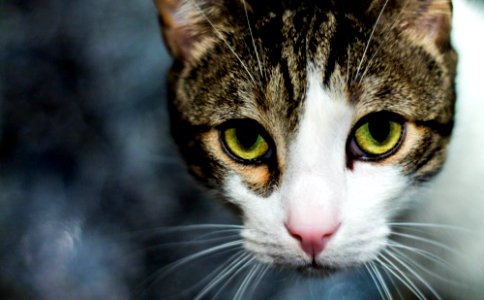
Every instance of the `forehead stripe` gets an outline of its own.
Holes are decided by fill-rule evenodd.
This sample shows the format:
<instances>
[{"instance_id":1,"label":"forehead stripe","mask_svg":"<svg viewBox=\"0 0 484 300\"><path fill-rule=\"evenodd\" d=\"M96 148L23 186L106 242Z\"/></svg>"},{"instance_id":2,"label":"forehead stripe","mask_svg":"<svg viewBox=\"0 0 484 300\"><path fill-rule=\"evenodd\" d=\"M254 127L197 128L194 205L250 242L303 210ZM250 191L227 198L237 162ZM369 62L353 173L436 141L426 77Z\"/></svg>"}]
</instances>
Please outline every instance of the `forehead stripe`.
<instances>
[{"instance_id":1,"label":"forehead stripe","mask_svg":"<svg viewBox=\"0 0 484 300\"><path fill-rule=\"evenodd\" d=\"M323 81L323 86L329 87L330 80L333 73L335 69L336 62L341 62L347 59L347 49L350 42L349 36L353 36L348 33L353 31L350 25L347 21L341 18L335 19L334 32L330 33L332 34L329 44L331 45L329 54L324 72Z\"/></svg>"}]
</instances>

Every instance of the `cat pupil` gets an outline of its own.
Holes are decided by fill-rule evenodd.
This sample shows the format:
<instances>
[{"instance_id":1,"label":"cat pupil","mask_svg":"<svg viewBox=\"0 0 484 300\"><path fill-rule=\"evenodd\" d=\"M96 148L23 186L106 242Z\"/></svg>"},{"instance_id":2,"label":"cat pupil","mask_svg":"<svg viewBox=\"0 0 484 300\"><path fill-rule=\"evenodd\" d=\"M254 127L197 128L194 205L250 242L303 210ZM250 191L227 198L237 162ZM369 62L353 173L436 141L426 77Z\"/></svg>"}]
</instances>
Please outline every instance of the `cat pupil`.
<instances>
[{"instance_id":1,"label":"cat pupil","mask_svg":"<svg viewBox=\"0 0 484 300\"><path fill-rule=\"evenodd\" d=\"M250 149L256 142L259 136L257 129L253 127L255 126L245 126L236 129L236 136L240 146L245 149Z\"/></svg>"},{"instance_id":2,"label":"cat pupil","mask_svg":"<svg viewBox=\"0 0 484 300\"><path fill-rule=\"evenodd\" d=\"M389 121L384 119L379 118L374 120L369 121L368 126L369 131L374 140L375 140L379 143L383 143L388 137L390 133L390 128L391 126Z\"/></svg>"}]
</instances>

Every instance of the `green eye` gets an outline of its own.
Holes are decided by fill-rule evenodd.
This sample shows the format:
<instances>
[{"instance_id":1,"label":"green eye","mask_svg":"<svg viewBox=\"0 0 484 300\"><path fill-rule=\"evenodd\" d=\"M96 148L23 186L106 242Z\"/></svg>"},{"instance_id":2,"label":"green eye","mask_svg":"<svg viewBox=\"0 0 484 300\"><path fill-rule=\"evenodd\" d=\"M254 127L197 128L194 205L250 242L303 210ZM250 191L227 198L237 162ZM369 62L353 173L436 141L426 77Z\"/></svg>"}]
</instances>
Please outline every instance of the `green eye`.
<instances>
[{"instance_id":1,"label":"green eye","mask_svg":"<svg viewBox=\"0 0 484 300\"><path fill-rule=\"evenodd\" d=\"M357 128L354 134L354 141L359 151L356 151L358 156L376 157L388 154L398 146L399 146L404 129L402 123L394 120L386 114L377 114L367 119L367 121Z\"/></svg>"},{"instance_id":2,"label":"green eye","mask_svg":"<svg viewBox=\"0 0 484 300\"><path fill-rule=\"evenodd\" d=\"M255 126L252 124L244 124L242 125L228 128L222 131L222 135L223 143L230 154L241 160L248 161L253 161L261 158L269 152L270 147L263 135L264 135L259 126Z\"/></svg>"}]
</instances>

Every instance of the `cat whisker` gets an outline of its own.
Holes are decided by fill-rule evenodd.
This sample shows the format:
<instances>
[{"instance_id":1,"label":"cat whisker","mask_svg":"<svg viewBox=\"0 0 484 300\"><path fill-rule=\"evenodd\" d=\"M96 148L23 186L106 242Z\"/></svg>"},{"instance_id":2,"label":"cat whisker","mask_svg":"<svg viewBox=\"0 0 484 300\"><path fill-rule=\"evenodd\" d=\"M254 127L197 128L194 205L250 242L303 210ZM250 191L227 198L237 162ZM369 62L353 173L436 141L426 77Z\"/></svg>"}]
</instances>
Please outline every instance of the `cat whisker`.
<instances>
[{"instance_id":1,"label":"cat whisker","mask_svg":"<svg viewBox=\"0 0 484 300\"><path fill-rule=\"evenodd\" d=\"M367 266L365 263L365 266L371 277L376 286L382 300L383 299L391 300L392 298L386 285L384 280L374 262L370 262Z\"/></svg>"},{"instance_id":2,"label":"cat whisker","mask_svg":"<svg viewBox=\"0 0 484 300\"><path fill-rule=\"evenodd\" d=\"M258 273L253 281L252 285L250 287L248 292L247 293L247 298L250 299L251 299L253 294L267 272L269 270L270 266L271 265L266 264L262 265L263 264L258 264L260 267Z\"/></svg>"},{"instance_id":3,"label":"cat whisker","mask_svg":"<svg viewBox=\"0 0 484 300\"><path fill-rule=\"evenodd\" d=\"M387 248L384 251L397 262L406 269L416 278L437 298L435 299L442 299L440 296L430 284L420 275L414 270L406 263L394 254L393 254L391 250Z\"/></svg>"},{"instance_id":4,"label":"cat whisker","mask_svg":"<svg viewBox=\"0 0 484 300\"><path fill-rule=\"evenodd\" d=\"M356 75L354 79L355 81L357 77L358 78L359 73L361 69L361 67L366 57L366 54L368 50L374 35L376 29L389 1L390 0L386 0L377 18L370 34L370 36L366 44L362 57L358 66Z\"/></svg>"},{"instance_id":5,"label":"cat whisker","mask_svg":"<svg viewBox=\"0 0 484 300\"><path fill-rule=\"evenodd\" d=\"M230 235L228 236L220 237L207 239L184 241L163 243L151 246L146 247L142 250L144 251L151 251L158 250L162 248L167 248L175 246L193 246L205 244L209 244L211 243L224 241L229 239L234 240L239 240L237 239L241 237L238 235Z\"/></svg>"},{"instance_id":6,"label":"cat whisker","mask_svg":"<svg viewBox=\"0 0 484 300\"><path fill-rule=\"evenodd\" d=\"M224 269L226 268L245 254L244 250L240 250L230 257L224 262L222 264L212 271L202 279L188 289L184 289L181 293L177 292L177 298L181 298L181 296L191 294L191 292L198 289L205 284L212 278L216 276Z\"/></svg>"},{"instance_id":7,"label":"cat whisker","mask_svg":"<svg viewBox=\"0 0 484 300\"><path fill-rule=\"evenodd\" d=\"M218 231L210 232L212 233L223 232L221 231L230 230L239 231L243 229L243 225L227 224L193 224L189 225L178 226L162 227L158 227L140 230L135 231L131 232L121 233L117 238L128 239L150 237L157 235L167 235L175 233L188 232L205 231L203 230L221 229Z\"/></svg>"},{"instance_id":8,"label":"cat whisker","mask_svg":"<svg viewBox=\"0 0 484 300\"><path fill-rule=\"evenodd\" d=\"M391 275L387 269L383 268L382 269L386 276L385 279L388 279L390 282L394 290L396 290L397 293L399 297L399 299L401 299L403 300L404 298L401 292L398 284L396 284L394 279Z\"/></svg>"},{"instance_id":9,"label":"cat whisker","mask_svg":"<svg viewBox=\"0 0 484 300\"><path fill-rule=\"evenodd\" d=\"M385 45L384 43L380 43L380 44L375 52L367 63L364 71L360 77L359 83L361 83L363 80L366 74L370 68L372 64L374 59L379 52L381 48ZM397 24L398 21L400 21L404 11L407 6L409 2L409 0L407 0L400 11L398 15L394 20L391 26L388 27L388 30L386 30L384 35L394 29Z\"/></svg>"},{"instance_id":10,"label":"cat whisker","mask_svg":"<svg viewBox=\"0 0 484 300\"><path fill-rule=\"evenodd\" d=\"M393 241L388 245L389 247L395 249L396 248L410 251L427 259L432 262L436 263L451 270L452 270L452 267L448 262L434 254L428 251L414 247L404 245Z\"/></svg>"},{"instance_id":11,"label":"cat whisker","mask_svg":"<svg viewBox=\"0 0 484 300\"><path fill-rule=\"evenodd\" d=\"M411 234L400 233L393 231L392 234L393 235L405 238L423 242L430 245L433 245L449 252L458 256L459 256L463 255L454 249L444 244L431 239L418 236Z\"/></svg>"},{"instance_id":12,"label":"cat whisker","mask_svg":"<svg viewBox=\"0 0 484 300\"><path fill-rule=\"evenodd\" d=\"M249 256L248 255L245 251L241 250L237 258L233 259L228 263L225 263L222 267L217 269L219 270L214 274L218 274L216 276L212 277L211 277L212 273L210 274L210 278L211 278L210 282L206 284L204 288L205 288L216 280L224 271L234 266L238 262L245 257ZM218 289L218 291L213 295L212 299L216 299L217 297L231 281L233 277L237 274L232 274ZM218 282L214 284L215 287L218 283ZM208 280L204 280L205 283ZM209 278L208 276L205 278Z\"/></svg>"},{"instance_id":13,"label":"cat whisker","mask_svg":"<svg viewBox=\"0 0 484 300\"><path fill-rule=\"evenodd\" d=\"M223 284L219 287L217 292L213 295L212 299L216 299L218 296L232 280L239 272L237 272L233 274L228 278L227 278ZM228 268L230 267L228 264L226 268ZM247 254L246 252L245 254Z\"/></svg>"},{"instance_id":14,"label":"cat whisker","mask_svg":"<svg viewBox=\"0 0 484 300\"><path fill-rule=\"evenodd\" d=\"M384 298L383 293L381 289L380 285L375 276L372 269L368 266L368 263L365 263L364 266L367 271L369 274L372 280L376 287L381 298L382 299Z\"/></svg>"},{"instance_id":15,"label":"cat whisker","mask_svg":"<svg viewBox=\"0 0 484 300\"><path fill-rule=\"evenodd\" d=\"M235 300L240 300L244 299L244 295L250 283L253 279L255 275L258 271L261 265L256 263L249 271L240 285L235 294L233 298Z\"/></svg>"},{"instance_id":16,"label":"cat whisker","mask_svg":"<svg viewBox=\"0 0 484 300\"><path fill-rule=\"evenodd\" d=\"M393 223L388 223L390 226L407 228L411 228L415 227L420 228L428 228L437 229L452 230L466 232L472 233L474 232L470 229L463 227L456 226L444 224L428 223L406 222L395 222Z\"/></svg>"},{"instance_id":17,"label":"cat whisker","mask_svg":"<svg viewBox=\"0 0 484 300\"><path fill-rule=\"evenodd\" d=\"M447 283L456 285L460 285L458 282L451 280L440 275L426 268L412 260L412 259L400 251L396 249L392 249L392 250L396 256L401 257L399 258L406 262L413 267L418 269L435 278ZM451 271L451 269L448 270Z\"/></svg>"},{"instance_id":18,"label":"cat whisker","mask_svg":"<svg viewBox=\"0 0 484 300\"><path fill-rule=\"evenodd\" d=\"M379 279L381 283L386 296L388 300L392 300L393 298L388 288L384 278L383 277L378 269L373 262L372 264L375 270L376 274Z\"/></svg>"},{"instance_id":19,"label":"cat whisker","mask_svg":"<svg viewBox=\"0 0 484 300\"><path fill-rule=\"evenodd\" d=\"M380 255L381 259L377 257L376 260L378 262L386 269L398 280L406 287L420 300L425 300L426 298L413 282L409 279L407 275L401 270L390 260L382 254Z\"/></svg>"},{"instance_id":20,"label":"cat whisker","mask_svg":"<svg viewBox=\"0 0 484 300\"><path fill-rule=\"evenodd\" d=\"M364 79L364 78L366 74L370 68L372 64L374 59L377 55L379 51L382 47L383 44L380 44L377 49L373 54L369 60L368 61L366 65L365 69L361 75L359 80L358 83L361 84Z\"/></svg>"},{"instance_id":21,"label":"cat whisker","mask_svg":"<svg viewBox=\"0 0 484 300\"><path fill-rule=\"evenodd\" d=\"M208 237L215 235L218 235L222 233L224 234L226 233L237 233L236 237L237 236L241 237L240 236L241 229L226 229L224 230L220 230L212 232L207 233L200 236L196 238L197 240L200 239ZM235 236L235 234L234 235L231 236Z\"/></svg>"},{"instance_id":22,"label":"cat whisker","mask_svg":"<svg viewBox=\"0 0 484 300\"><path fill-rule=\"evenodd\" d=\"M227 40L220 31L216 28L215 24L214 24L203 10L196 2L195 0L194 0L187 1L192 4L202 16L209 24L212 28L216 34L224 43L236 58L245 70L249 77L252 82L252 83L256 84L255 78L254 77L247 66L236 52L234 48L229 44Z\"/></svg>"},{"instance_id":23,"label":"cat whisker","mask_svg":"<svg viewBox=\"0 0 484 300\"><path fill-rule=\"evenodd\" d=\"M216 254L220 254L233 249L234 248L239 247L244 243L240 240L236 240L238 241L233 241L229 242L206 249L195 253L169 264L157 271L148 277L145 281L152 281L150 285L154 284L155 282L160 280L164 278L169 274L184 265L194 260L207 256Z\"/></svg>"},{"instance_id":24,"label":"cat whisker","mask_svg":"<svg viewBox=\"0 0 484 300\"><path fill-rule=\"evenodd\" d=\"M219 290L220 292L224 288L227 283L231 281L233 277L234 277L247 267L247 266L256 259L248 253L244 253L241 257L233 262L227 267L228 269L224 271L211 280L208 285L197 294L194 300L198 300L201 299L209 292L218 284L228 276L230 276L225 283Z\"/></svg>"},{"instance_id":25,"label":"cat whisker","mask_svg":"<svg viewBox=\"0 0 484 300\"><path fill-rule=\"evenodd\" d=\"M244 7L245 14L251 37L252 42L256 57L258 63L259 71L262 80L264 77L263 70L261 62L258 51L256 46L255 41L252 30L248 14L245 0L242 0Z\"/></svg>"}]
</instances>

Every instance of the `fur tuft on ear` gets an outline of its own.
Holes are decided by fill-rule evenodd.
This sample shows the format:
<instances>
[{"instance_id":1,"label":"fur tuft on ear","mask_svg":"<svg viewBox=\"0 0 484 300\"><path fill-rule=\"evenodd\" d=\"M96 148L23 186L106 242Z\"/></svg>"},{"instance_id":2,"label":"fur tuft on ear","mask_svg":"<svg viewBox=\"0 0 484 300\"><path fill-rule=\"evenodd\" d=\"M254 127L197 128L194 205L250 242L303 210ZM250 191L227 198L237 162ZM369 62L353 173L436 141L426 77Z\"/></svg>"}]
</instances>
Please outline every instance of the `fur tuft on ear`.
<instances>
[{"instance_id":1,"label":"fur tuft on ear","mask_svg":"<svg viewBox=\"0 0 484 300\"><path fill-rule=\"evenodd\" d=\"M408 0L414 2L413 5L409 5L403 25L405 31L410 35L427 43L431 43L441 50L448 49L450 46L450 35L452 24L452 5L451 0Z\"/></svg>"},{"instance_id":2,"label":"fur tuft on ear","mask_svg":"<svg viewBox=\"0 0 484 300\"><path fill-rule=\"evenodd\" d=\"M183 61L191 61L195 54L197 44L200 44L207 32L203 17L201 16L200 9L193 0L154 0L159 13L160 23L165 44L175 59Z\"/></svg>"}]
</instances>

